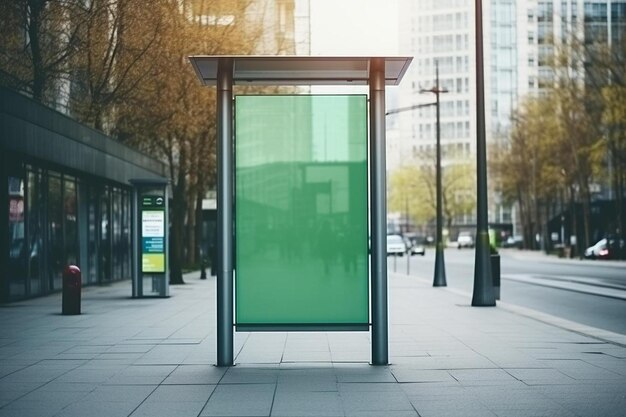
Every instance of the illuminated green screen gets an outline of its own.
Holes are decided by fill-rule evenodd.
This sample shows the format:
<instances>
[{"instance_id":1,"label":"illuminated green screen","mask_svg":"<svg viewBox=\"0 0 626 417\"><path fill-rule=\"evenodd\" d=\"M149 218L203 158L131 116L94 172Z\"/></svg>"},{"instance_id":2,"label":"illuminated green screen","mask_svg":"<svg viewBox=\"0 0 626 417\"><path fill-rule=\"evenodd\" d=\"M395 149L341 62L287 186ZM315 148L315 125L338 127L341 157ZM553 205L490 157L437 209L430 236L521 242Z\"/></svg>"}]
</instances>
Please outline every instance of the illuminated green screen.
<instances>
[{"instance_id":1,"label":"illuminated green screen","mask_svg":"<svg viewBox=\"0 0 626 417\"><path fill-rule=\"evenodd\" d=\"M367 145L366 97L361 95L329 96L298 95L294 96L237 96L235 101L236 231L236 327L300 328L304 330L311 327L364 329L368 322Z\"/></svg>"}]
</instances>

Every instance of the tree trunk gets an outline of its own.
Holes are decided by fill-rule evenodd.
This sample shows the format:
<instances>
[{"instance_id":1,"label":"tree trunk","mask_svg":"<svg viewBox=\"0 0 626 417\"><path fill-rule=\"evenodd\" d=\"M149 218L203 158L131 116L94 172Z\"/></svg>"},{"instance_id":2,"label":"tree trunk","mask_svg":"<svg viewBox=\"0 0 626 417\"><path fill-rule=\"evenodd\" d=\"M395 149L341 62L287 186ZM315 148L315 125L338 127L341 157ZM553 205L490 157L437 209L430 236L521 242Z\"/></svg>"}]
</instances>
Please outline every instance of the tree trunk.
<instances>
[{"instance_id":1,"label":"tree trunk","mask_svg":"<svg viewBox=\"0 0 626 417\"><path fill-rule=\"evenodd\" d=\"M588 186L583 190L583 214L584 236L584 241L583 248L586 248L590 246L590 213L591 197Z\"/></svg>"},{"instance_id":2,"label":"tree trunk","mask_svg":"<svg viewBox=\"0 0 626 417\"><path fill-rule=\"evenodd\" d=\"M617 219L616 224L616 233L618 237L623 239L626 238L626 233L624 233L624 201L623 178L623 169L619 161L615 154L614 150L611 156L613 160L613 164L614 170L613 181L614 193L616 204L615 210ZM619 254L622 256L626 255L626 254Z\"/></svg>"},{"instance_id":3,"label":"tree trunk","mask_svg":"<svg viewBox=\"0 0 626 417\"><path fill-rule=\"evenodd\" d=\"M574 197L574 191L570 184L570 199L569 203L570 207L569 211L570 211L571 226L570 237L570 243L573 235L576 240L576 245L570 245L571 251L571 257L577 256L578 252L578 243L579 239L578 238L576 212L576 207Z\"/></svg>"},{"instance_id":4,"label":"tree trunk","mask_svg":"<svg viewBox=\"0 0 626 417\"><path fill-rule=\"evenodd\" d=\"M530 218L529 209L527 206L527 202L524 197L524 193L518 187L518 200L520 212L520 220L522 225L523 245L523 249L531 249L533 248L532 244L533 240L532 231L532 227Z\"/></svg>"},{"instance_id":5,"label":"tree trunk","mask_svg":"<svg viewBox=\"0 0 626 417\"><path fill-rule=\"evenodd\" d=\"M170 259L170 284L184 284L182 273L182 262L184 258L184 231L186 208L186 175L187 153L184 144L180 148L178 177L173 190L173 200L171 217L172 221Z\"/></svg>"},{"instance_id":6,"label":"tree trunk","mask_svg":"<svg viewBox=\"0 0 626 417\"><path fill-rule=\"evenodd\" d=\"M553 246L552 243L552 239L550 235L549 237L548 230L548 222L550 218L550 209L551 203L546 203L544 207L544 211L543 212L544 218L541 219L541 234L543 237L543 249L547 254L551 251Z\"/></svg>"},{"instance_id":7,"label":"tree trunk","mask_svg":"<svg viewBox=\"0 0 626 417\"><path fill-rule=\"evenodd\" d=\"M44 6L44 1L40 0L30 0L28 3L28 7L30 11L30 21L28 25L28 32L33 68L33 84L32 89L33 99L42 103L44 94L46 81L46 75L41 48L40 39L41 13Z\"/></svg>"},{"instance_id":8,"label":"tree trunk","mask_svg":"<svg viewBox=\"0 0 626 417\"><path fill-rule=\"evenodd\" d=\"M197 194L195 212L196 219L195 224L195 234L197 245L196 243L197 258L201 263L206 258L207 254L206 248L203 247L202 236L203 226L202 205L203 197L203 193L201 192Z\"/></svg>"},{"instance_id":9,"label":"tree trunk","mask_svg":"<svg viewBox=\"0 0 626 417\"><path fill-rule=\"evenodd\" d=\"M186 239L187 244L186 247L186 255L185 253L186 265L189 267L195 267L197 258L196 255L197 251L196 248L197 244L195 231L196 227L196 216L195 212L196 210L195 203L197 192L189 190L191 191L185 196L188 200L187 210Z\"/></svg>"}]
</instances>

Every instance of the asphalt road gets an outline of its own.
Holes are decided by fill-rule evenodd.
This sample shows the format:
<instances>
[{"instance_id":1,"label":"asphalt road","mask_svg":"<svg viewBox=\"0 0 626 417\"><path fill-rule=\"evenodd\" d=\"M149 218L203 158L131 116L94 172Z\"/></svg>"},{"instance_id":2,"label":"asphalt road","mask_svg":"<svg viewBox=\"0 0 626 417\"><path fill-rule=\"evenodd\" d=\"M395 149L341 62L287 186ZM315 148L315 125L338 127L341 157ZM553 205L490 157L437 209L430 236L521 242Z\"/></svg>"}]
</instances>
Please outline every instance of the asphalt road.
<instances>
[{"instance_id":1,"label":"asphalt road","mask_svg":"<svg viewBox=\"0 0 626 417\"><path fill-rule=\"evenodd\" d=\"M502 271L501 292L501 300L579 323L619 333L626 334L626 300L592 293L597 292L615 294L626 298L626 262L611 262L580 260L562 260L512 249L501 251L501 267ZM471 293L473 288L474 260L474 249L463 249L447 248L444 253L448 286ZM390 257L387 262L391 271L396 267L397 272L406 273L408 265L410 274L417 275L423 278L432 278L434 267L434 248L428 248L425 256L412 256L407 266L407 257L394 259Z\"/></svg>"}]
</instances>

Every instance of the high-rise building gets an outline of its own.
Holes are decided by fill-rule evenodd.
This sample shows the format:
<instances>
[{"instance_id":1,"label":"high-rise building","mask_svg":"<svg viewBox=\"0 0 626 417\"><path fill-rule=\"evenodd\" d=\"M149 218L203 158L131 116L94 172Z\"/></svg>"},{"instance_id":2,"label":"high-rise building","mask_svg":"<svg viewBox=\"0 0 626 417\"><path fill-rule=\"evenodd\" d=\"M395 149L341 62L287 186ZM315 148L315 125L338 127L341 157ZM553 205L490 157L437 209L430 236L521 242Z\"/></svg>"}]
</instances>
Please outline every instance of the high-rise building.
<instances>
[{"instance_id":1,"label":"high-rise building","mask_svg":"<svg viewBox=\"0 0 626 417\"><path fill-rule=\"evenodd\" d=\"M476 147L476 131L475 116L476 112L474 23L472 3L460 0L429 0L417 2L404 0L399 4L399 45L400 53L415 57L398 92L398 107L402 108L435 102L435 94L422 92L434 88L436 67L439 72L439 87L448 91L440 95L440 122L443 171L449 165L474 158ZM391 135L395 141L389 153L388 168L391 172L398 167L417 163L426 156L434 155L436 143L436 106L431 105L398 114L398 131ZM462 218L455 219L454 224L474 223L473 216L467 212Z\"/></svg>"},{"instance_id":2,"label":"high-rise building","mask_svg":"<svg viewBox=\"0 0 626 417\"><path fill-rule=\"evenodd\" d=\"M485 108L488 144L506 143L510 133L512 112L526 95L541 94L546 87L554 85L554 73L551 64L559 45L573 38L585 45L596 44L607 45L612 48L620 46L626 32L626 0L564 0L560 2L529 0L483 0L485 95ZM398 93L399 107L406 107L434 101L433 94L420 94L420 90L433 88L435 75L435 62L439 65L440 85L450 92L441 95L441 141L444 167L460 159L475 158L476 129L475 122L476 107L474 2L451 0L414 2L409 0L401 0L399 10L400 53L415 56L414 61ZM390 171L402 166L417 163L416 155L435 151L435 107L431 106L396 115L399 121L397 130L390 132L395 141L389 144L388 167ZM503 203L495 185L490 183L489 208L489 223L510 223L515 221L515 210ZM593 66L592 58L587 54L586 62L575 63L583 79Z\"/></svg>"},{"instance_id":3,"label":"high-rise building","mask_svg":"<svg viewBox=\"0 0 626 417\"><path fill-rule=\"evenodd\" d=\"M487 143L491 144L500 145L508 140L511 124L511 113L517 103L519 95L518 82L518 43L517 26L518 16L516 6L516 0L493 0L485 2L484 12L485 64L485 110ZM498 189L498 184L488 180L489 191L489 222L496 224L508 225L513 221L512 207L504 202Z\"/></svg>"},{"instance_id":4,"label":"high-rise building","mask_svg":"<svg viewBox=\"0 0 626 417\"><path fill-rule=\"evenodd\" d=\"M225 0L214 2L208 2L204 0L189 0L180 4L191 19L204 25L220 27L231 25L240 25L247 30L256 43L254 53L259 54L290 55L300 54L301 55L308 54L310 46L309 19L310 0L255 0L247 2L232 0Z\"/></svg>"}]
</instances>

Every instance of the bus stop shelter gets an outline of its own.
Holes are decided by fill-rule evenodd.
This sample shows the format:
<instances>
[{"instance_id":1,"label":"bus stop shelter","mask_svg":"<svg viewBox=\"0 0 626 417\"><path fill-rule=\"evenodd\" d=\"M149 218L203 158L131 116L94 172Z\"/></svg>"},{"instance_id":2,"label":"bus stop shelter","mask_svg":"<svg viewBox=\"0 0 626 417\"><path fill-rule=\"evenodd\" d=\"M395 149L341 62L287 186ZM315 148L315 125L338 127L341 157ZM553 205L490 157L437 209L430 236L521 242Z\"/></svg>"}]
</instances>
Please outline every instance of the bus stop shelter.
<instances>
[{"instance_id":1,"label":"bus stop shelter","mask_svg":"<svg viewBox=\"0 0 626 417\"><path fill-rule=\"evenodd\" d=\"M365 212L369 214L369 225L366 232L369 236L369 303L371 310L369 320L364 326L371 328L371 364L376 365L388 365L388 330L386 225L385 106L385 89L387 85L398 85L411 63L412 57L340 57L296 56L190 56L190 60L202 84L217 87L217 248L217 366L232 366L234 361L233 343L234 319L234 235L235 219L234 209L235 181L234 110L233 85L254 86L341 85L369 85L368 115L369 123L368 155L369 189L365 194L369 196L369 200L363 202ZM260 327L259 330L363 330L362 328L346 326L309 326L305 328L273 327Z\"/></svg>"}]
</instances>

